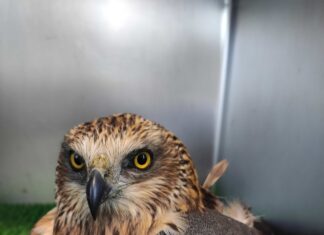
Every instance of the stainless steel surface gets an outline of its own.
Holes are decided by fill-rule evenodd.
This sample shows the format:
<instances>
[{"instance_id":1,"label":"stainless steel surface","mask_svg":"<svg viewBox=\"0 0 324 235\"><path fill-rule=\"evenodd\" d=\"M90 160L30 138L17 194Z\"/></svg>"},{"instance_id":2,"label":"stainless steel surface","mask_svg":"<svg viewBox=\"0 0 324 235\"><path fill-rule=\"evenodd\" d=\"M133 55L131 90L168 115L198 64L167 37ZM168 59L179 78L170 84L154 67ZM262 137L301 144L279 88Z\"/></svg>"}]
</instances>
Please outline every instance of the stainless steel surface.
<instances>
[{"instance_id":1,"label":"stainless steel surface","mask_svg":"<svg viewBox=\"0 0 324 235\"><path fill-rule=\"evenodd\" d=\"M291 1L241 0L236 10L237 14L235 24L231 71L230 72L225 121L221 150L221 156L230 160L230 166L221 184L225 194L241 198L253 207L254 211L264 216L282 230L288 231L292 234L324 234L324 173L323 169L324 163L324 68L323 64L324 58L324 1L315 1L299 0Z\"/></svg>"},{"instance_id":2,"label":"stainless steel surface","mask_svg":"<svg viewBox=\"0 0 324 235\"><path fill-rule=\"evenodd\" d=\"M215 117L220 66L220 20L222 5L213 0L180 0L176 1L158 0L54 0L27 0L23 1L1 0L0 5L0 190L0 201L11 202L44 202L53 201L54 193L54 173L60 143L65 132L74 125L97 117L119 112L135 112L161 123L177 134L189 148L195 161L201 176L206 175L212 161L214 143Z\"/></svg>"}]
</instances>

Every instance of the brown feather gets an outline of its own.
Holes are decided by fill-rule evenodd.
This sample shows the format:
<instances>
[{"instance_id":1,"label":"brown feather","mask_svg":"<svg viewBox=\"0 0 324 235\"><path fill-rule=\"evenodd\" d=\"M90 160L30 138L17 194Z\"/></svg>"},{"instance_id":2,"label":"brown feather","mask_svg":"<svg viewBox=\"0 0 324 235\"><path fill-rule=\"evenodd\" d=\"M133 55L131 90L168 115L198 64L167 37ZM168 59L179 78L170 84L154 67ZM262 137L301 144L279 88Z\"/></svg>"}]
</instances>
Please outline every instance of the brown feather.
<instances>
[{"instance_id":1,"label":"brown feather","mask_svg":"<svg viewBox=\"0 0 324 235\"><path fill-rule=\"evenodd\" d=\"M214 165L214 166L211 170L206 178L205 182L204 182L202 187L205 189L208 189L214 185L225 172L227 169L229 164L227 160L223 160L218 163Z\"/></svg>"},{"instance_id":2,"label":"brown feather","mask_svg":"<svg viewBox=\"0 0 324 235\"><path fill-rule=\"evenodd\" d=\"M54 208L51 210L40 219L35 225L31 232L31 235L51 235L53 234L54 220L56 216L56 208Z\"/></svg>"}]
</instances>

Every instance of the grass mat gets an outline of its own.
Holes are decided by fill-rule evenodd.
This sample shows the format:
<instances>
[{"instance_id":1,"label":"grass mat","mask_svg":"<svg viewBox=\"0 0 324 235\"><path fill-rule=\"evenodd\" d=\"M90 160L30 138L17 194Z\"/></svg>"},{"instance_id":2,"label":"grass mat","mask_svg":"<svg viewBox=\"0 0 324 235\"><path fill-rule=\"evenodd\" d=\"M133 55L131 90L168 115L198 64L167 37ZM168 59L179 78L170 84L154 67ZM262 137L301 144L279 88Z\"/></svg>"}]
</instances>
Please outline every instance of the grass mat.
<instances>
[{"instance_id":1,"label":"grass mat","mask_svg":"<svg viewBox=\"0 0 324 235\"><path fill-rule=\"evenodd\" d=\"M0 235L27 235L30 231L36 221L43 215L48 211L54 207L54 204L50 204L42 205L38 204L32 205L18 205L0 204Z\"/></svg>"}]
</instances>

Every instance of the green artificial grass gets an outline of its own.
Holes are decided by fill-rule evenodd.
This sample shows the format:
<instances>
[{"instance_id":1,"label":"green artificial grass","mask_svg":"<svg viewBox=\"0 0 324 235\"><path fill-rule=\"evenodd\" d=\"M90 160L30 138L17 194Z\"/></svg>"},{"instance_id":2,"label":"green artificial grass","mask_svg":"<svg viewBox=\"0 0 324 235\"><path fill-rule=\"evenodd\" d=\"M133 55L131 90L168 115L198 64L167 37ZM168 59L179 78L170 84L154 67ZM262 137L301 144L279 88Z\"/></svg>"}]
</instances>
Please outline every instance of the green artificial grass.
<instances>
[{"instance_id":1,"label":"green artificial grass","mask_svg":"<svg viewBox=\"0 0 324 235\"><path fill-rule=\"evenodd\" d=\"M41 216L45 214L54 207L54 204L46 204L42 205L38 204L32 205L20 205L0 204L0 235L25 235L29 234L31 229L35 223Z\"/></svg>"}]
</instances>

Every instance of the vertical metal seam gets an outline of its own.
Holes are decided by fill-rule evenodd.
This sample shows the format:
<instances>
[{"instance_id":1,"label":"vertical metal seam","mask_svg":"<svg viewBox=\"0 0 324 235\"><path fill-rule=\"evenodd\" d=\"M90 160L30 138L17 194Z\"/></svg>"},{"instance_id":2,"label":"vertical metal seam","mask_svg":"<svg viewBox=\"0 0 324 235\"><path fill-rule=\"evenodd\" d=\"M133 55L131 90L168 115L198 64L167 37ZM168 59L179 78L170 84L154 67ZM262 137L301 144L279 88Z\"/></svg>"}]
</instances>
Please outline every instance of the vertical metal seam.
<instances>
[{"instance_id":1,"label":"vertical metal seam","mask_svg":"<svg viewBox=\"0 0 324 235\"><path fill-rule=\"evenodd\" d=\"M220 35L221 39L221 52L222 50L221 59L221 65L220 78L217 101L216 117L215 134L215 139L214 137L215 142L213 158L213 165L220 159L220 152L222 132L223 128L222 129L224 115L225 99L226 95L229 66L230 41L231 37L232 20L233 2L232 0L224 0L223 5L224 3L223 10L221 20L221 31Z\"/></svg>"}]
</instances>

